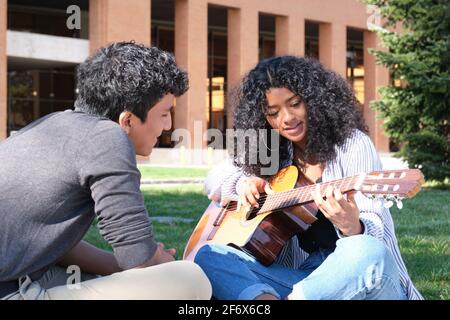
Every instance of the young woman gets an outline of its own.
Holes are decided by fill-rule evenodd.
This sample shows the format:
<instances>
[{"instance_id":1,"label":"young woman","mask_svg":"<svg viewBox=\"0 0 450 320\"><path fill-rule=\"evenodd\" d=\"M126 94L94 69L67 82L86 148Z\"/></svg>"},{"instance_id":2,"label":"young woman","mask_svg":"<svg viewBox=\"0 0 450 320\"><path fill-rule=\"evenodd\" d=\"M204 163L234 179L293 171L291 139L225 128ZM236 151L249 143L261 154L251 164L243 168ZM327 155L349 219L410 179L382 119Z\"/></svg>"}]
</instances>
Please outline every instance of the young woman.
<instances>
[{"instance_id":1,"label":"young woman","mask_svg":"<svg viewBox=\"0 0 450 320\"><path fill-rule=\"evenodd\" d=\"M422 299L421 295L412 284L400 255L389 210L376 205L373 201L360 194L344 196L336 189L328 188L323 199L318 190L314 194L317 221L311 224L307 231L293 237L283 248L275 263L267 267L246 253L226 245L212 244L204 246L198 253L195 260L203 269L213 285L213 295L219 299ZM280 168L292 164L298 167L302 177L314 183L323 182L381 169L381 162L369 137L352 91L344 79L325 68L315 60L290 56L283 56L263 60L245 76L236 95L234 123L235 129L275 129L280 137L279 154ZM266 177L262 175L262 163L250 164L248 154L234 155L234 164L226 163L213 169L208 176L205 186L210 198L217 201L239 200L240 204L247 206L256 205L261 192L270 192ZM272 151L269 144L261 144ZM262 148L260 143L253 148Z\"/></svg>"}]
</instances>

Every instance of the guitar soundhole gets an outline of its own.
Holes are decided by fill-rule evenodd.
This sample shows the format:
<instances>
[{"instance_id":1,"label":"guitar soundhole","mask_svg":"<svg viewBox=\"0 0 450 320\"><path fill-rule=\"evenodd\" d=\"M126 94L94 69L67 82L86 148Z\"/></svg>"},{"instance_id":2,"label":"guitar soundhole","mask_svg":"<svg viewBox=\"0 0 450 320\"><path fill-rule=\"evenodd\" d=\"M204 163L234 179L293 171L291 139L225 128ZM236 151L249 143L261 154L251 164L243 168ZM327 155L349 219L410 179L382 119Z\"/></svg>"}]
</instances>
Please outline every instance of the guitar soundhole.
<instances>
[{"instance_id":1,"label":"guitar soundhole","mask_svg":"<svg viewBox=\"0 0 450 320\"><path fill-rule=\"evenodd\" d=\"M255 218L258 214L259 213L259 209L264 205L266 197L266 195L267 194L263 193L261 195L260 193L260 198L258 201L259 207L260 208L252 207L250 211L247 215L247 220L251 220Z\"/></svg>"},{"instance_id":2,"label":"guitar soundhole","mask_svg":"<svg viewBox=\"0 0 450 320\"><path fill-rule=\"evenodd\" d=\"M256 209L254 207L250 212L247 217L247 220L251 220L255 218L257 215L258 210L254 210Z\"/></svg>"}]
</instances>

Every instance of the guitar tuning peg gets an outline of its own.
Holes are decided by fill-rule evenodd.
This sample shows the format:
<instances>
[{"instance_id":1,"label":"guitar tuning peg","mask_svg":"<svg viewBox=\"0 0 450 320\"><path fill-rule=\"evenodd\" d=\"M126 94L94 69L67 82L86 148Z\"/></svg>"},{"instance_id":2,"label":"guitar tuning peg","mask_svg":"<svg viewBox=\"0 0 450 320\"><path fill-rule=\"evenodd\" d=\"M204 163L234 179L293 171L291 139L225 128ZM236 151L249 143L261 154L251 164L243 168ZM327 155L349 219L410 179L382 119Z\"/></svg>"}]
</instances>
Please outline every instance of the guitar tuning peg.
<instances>
[{"instance_id":1,"label":"guitar tuning peg","mask_svg":"<svg viewBox=\"0 0 450 320\"><path fill-rule=\"evenodd\" d=\"M403 208L402 197L401 197L397 195L394 198L394 199L396 202L397 207L398 209L402 209Z\"/></svg>"},{"instance_id":2,"label":"guitar tuning peg","mask_svg":"<svg viewBox=\"0 0 450 320\"><path fill-rule=\"evenodd\" d=\"M361 194L365 196L367 198L371 200L379 200L379 196L378 198L377 196L373 194L363 193L363 194L358 191L356 194L356 195Z\"/></svg>"},{"instance_id":3,"label":"guitar tuning peg","mask_svg":"<svg viewBox=\"0 0 450 320\"><path fill-rule=\"evenodd\" d=\"M388 200L384 201L384 206L387 210L388 209L393 206L393 201L391 200Z\"/></svg>"}]
</instances>

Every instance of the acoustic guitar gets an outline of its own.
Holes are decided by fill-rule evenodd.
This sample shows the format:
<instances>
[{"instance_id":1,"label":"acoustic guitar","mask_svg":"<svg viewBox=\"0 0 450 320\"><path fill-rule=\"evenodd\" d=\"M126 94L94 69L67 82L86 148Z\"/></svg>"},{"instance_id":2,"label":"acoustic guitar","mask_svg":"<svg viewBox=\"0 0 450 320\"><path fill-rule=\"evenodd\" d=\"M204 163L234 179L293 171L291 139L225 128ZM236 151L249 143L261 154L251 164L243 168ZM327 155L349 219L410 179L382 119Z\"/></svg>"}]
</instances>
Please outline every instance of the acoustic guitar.
<instances>
[{"instance_id":1,"label":"acoustic guitar","mask_svg":"<svg viewBox=\"0 0 450 320\"><path fill-rule=\"evenodd\" d=\"M253 207L248 208L242 207L237 211L237 201L232 201L223 207L213 201L202 216L192 234L185 248L183 256L184 259L193 261L198 250L204 245L210 243L217 243L229 245L240 249L255 257L258 261L267 266L273 263L284 245L291 237L306 230L317 219L311 207L314 203L311 192L316 189L316 184L308 184L296 188L297 181L301 181L297 167L289 166L281 170L269 180L271 189L276 192L272 194L262 194L258 200L259 208ZM380 203L384 202L384 207L390 207L396 201L398 208L402 207L402 199L411 198L419 192L424 181L421 171L417 169L405 169L403 170L393 170L377 171L366 174L365 173L319 184L321 194L325 198L325 190L330 185L338 189L344 194L350 192L358 191Z\"/></svg>"}]
</instances>

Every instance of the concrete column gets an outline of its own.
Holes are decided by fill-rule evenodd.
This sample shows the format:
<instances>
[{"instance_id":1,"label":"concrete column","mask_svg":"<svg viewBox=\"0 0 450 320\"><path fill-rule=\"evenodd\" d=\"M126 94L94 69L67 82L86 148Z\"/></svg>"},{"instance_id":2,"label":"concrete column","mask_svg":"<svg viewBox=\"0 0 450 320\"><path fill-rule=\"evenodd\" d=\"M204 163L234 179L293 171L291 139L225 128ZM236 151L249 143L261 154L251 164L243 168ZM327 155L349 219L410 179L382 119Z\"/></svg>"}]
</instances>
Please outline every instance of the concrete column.
<instances>
[{"instance_id":1,"label":"concrete column","mask_svg":"<svg viewBox=\"0 0 450 320\"><path fill-rule=\"evenodd\" d=\"M319 59L324 65L338 73L342 76L346 78L346 53L347 41L346 26L342 24L332 23L321 23L319 26Z\"/></svg>"},{"instance_id":2,"label":"concrete column","mask_svg":"<svg viewBox=\"0 0 450 320\"><path fill-rule=\"evenodd\" d=\"M233 8L228 10L228 66L227 71L228 93L238 84L241 77L256 65L258 61L258 47L259 29L258 10L243 7L241 8ZM227 128L232 128L232 124L233 120L232 116L233 112L232 108L228 104L227 113Z\"/></svg>"},{"instance_id":3,"label":"concrete column","mask_svg":"<svg viewBox=\"0 0 450 320\"><path fill-rule=\"evenodd\" d=\"M7 135L7 65L6 42L7 18L7 0L0 0L0 140L6 139Z\"/></svg>"},{"instance_id":4,"label":"concrete column","mask_svg":"<svg viewBox=\"0 0 450 320\"><path fill-rule=\"evenodd\" d=\"M379 99L378 89L382 86L385 86L389 84L389 73L387 68L376 64L374 56L367 51L370 48L380 49L379 40L375 32L368 31L364 31L364 102L364 110L363 114L370 131L370 135L378 151L383 152L389 152L389 139L384 133L382 127L383 122L381 119L377 119L379 115L376 111L371 109L369 105L371 101Z\"/></svg>"},{"instance_id":5,"label":"concrete column","mask_svg":"<svg viewBox=\"0 0 450 320\"><path fill-rule=\"evenodd\" d=\"M196 148L200 148L204 145L198 145L199 130L206 131L207 118L206 101L207 87L206 89L207 69L207 4L206 0L175 0L175 54L177 63L185 70L189 72L189 90L182 96L178 98L175 109L174 124L174 128L184 128L189 130L193 144L190 146ZM194 121L199 121L196 126L194 131Z\"/></svg>"},{"instance_id":6,"label":"concrete column","mask_svg":"<svg viewBox=\"0 0 450 320\"><path fill-rule=\"evenodd\" d=\"M288 16L276 16L276 55L284 55L288 54L292 55L303 56L304 54L305 42L305 19L300 15L294 13Z\"/></svg>"},{"instance_id":7,"label":"concrete column","mask_svg":"<svg viewBox=\"0 0 450 320\"><path fill-rule=\"evenodd\" d=\"M138 43L142 43L149 46L151 42L151 0L132 0L128 1L118 0L90 0L89 5L89 29L90 53L107 44L113 42L134 40Z\"/></svg>"}]
</instances>

